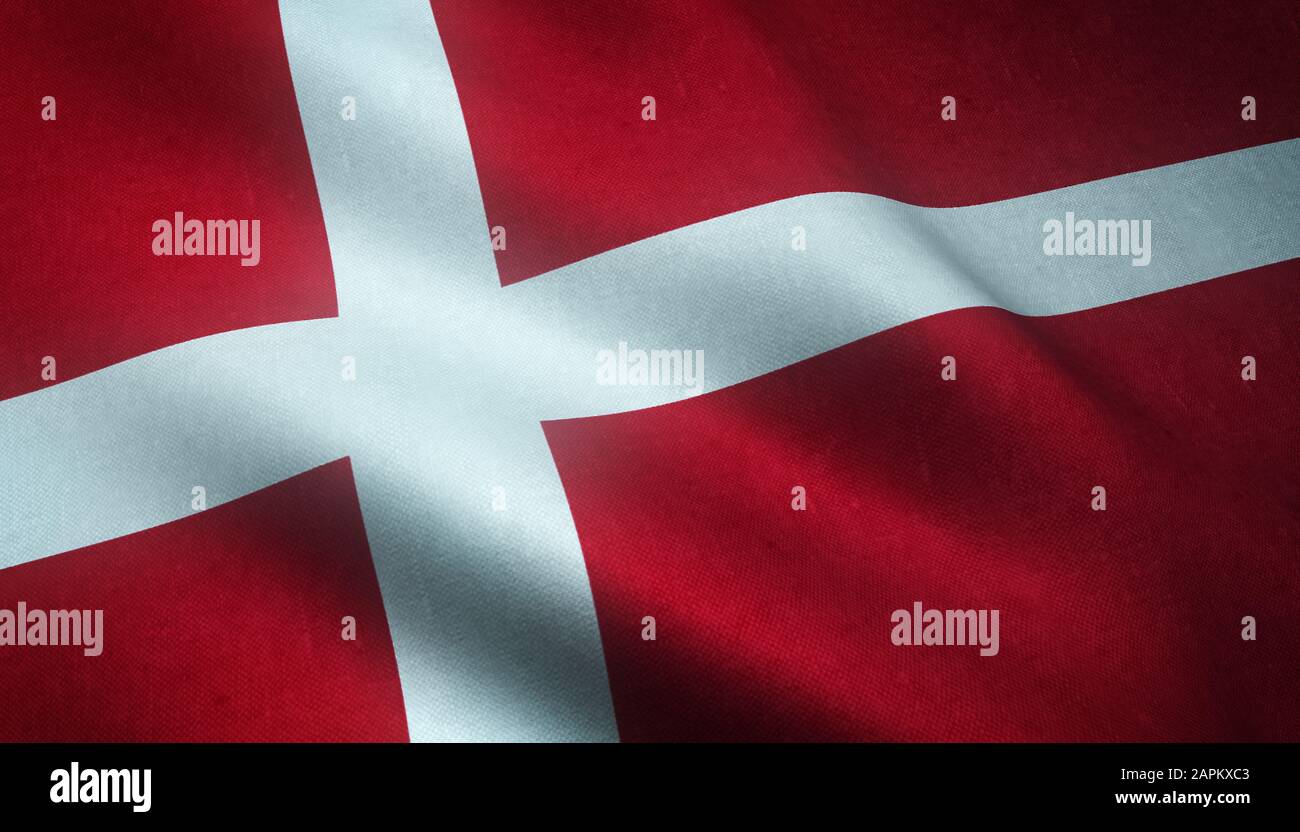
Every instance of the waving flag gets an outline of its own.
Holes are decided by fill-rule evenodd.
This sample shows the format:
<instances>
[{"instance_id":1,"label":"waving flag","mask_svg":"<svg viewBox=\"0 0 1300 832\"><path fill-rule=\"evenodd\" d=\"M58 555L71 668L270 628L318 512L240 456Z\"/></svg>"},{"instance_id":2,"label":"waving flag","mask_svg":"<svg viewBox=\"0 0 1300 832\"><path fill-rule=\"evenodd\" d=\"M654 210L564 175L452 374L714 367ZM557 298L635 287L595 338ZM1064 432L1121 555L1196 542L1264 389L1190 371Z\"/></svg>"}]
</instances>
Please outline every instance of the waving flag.
<instances>
[{"instance_id":1,"label":"waving flag","mask_svg":"<svg viewBox=\"0 0 1300 832\"><path fill-rule=\"evenodd\" d=\"M1300 740L1300 449L1295 356L1300 347L1300 68L1300 14L1293 3L1129 5L772 3L299 2L126 0L109 4L8 4L0 13L6 123L0 141L0 685L0 740Z\"/></svg>"}]
</instances>

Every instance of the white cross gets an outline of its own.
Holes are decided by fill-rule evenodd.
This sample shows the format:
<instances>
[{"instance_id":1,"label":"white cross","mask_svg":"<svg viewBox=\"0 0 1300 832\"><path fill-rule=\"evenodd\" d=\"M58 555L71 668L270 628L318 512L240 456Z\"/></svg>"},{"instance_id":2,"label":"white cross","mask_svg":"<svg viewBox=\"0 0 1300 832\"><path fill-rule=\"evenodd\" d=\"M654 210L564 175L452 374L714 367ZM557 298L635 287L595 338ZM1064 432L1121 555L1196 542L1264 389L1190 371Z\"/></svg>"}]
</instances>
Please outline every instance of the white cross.
<instances>
[{"instance_id":1,"label":"white cross","mask_svg":"<svg viewBox=\"0 0 1300 832\"><path fill-rule=\"evenodd\" d=\"M595 354L623 340L638 348L704 349L706 391L728 386L923 315L971 305L995 305L1028 314L1072 311L1298 256L1294 224L1300 151L1290 142L967 210L922 209L856 194L822 194L774 203L646 240L510 287L499 287L464 120L427 0L366 4L283 0L281 19L328 233L339 305L339 318L251 328L178 345L0 404L0 568L109 539L185 516L193 484L203 484L215 505L349 455L389 620L413 739L613 739L617 736L586 572L565 497L539 424L542 419L607 413L665 403L685 395L680 389L596 385ZM1145 271L1107 262L1036 258L1041 221L1068 208L1087 216L1153 218L1157 257ZM808 252L790 250L792 226L808 228ZM338 117L342 97L358 99L357 121ZM342 356L356 357L358 380L341 379ZM507 511L492 511L494 489L503 489ZM1261 219L1259 206L1282 209Z\"/></svg>"}]
</instances>

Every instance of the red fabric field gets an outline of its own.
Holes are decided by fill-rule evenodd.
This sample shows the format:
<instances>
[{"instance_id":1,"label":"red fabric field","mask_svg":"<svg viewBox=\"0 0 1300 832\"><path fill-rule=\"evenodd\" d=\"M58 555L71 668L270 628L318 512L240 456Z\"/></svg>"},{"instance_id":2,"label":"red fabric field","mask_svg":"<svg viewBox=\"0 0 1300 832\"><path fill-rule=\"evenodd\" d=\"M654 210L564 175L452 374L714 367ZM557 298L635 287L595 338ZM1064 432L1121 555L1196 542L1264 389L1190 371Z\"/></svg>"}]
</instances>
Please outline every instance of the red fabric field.
<instances>
[{"instance_id":1,"label":"red fabric field","mask_svg":"<svg viewBox=\"0 0 1300 832\"><path fill-rule=\"evenodd\" d=\"M159 741L407 741L406 717L389 630L347 459L341 459L230 503L151 530L0 571L0 608L14 610L20 600L30 609L104 609L103 653L89 658L76 646L6 647L0 675L5 704L0 710L0 741L80 742ZM356 641L341 640L343 616L356 618Z\"/></svg>"},{"instance_id":2,"label":"red fabric field","mask_svg":"<svg viewBox=\"0 0 1300 832\"><path fill-rule=\"evenodd\" d=\"M0 251L0 400L49 385L40 376L43 356L55 357L60 382L152 350L201 336L266 323L334 316L337 310L325 229L291 80L276 0L239 0L210 4L161 0L120 0L110 3L5 3L0 8L0 107L7 115L0 136ZM262 260L256 267L241 267L238 256L169 257L152 255L152 223L178 211L193 219L260 219ZM57 120L42 121L42 98L55 97Z\"/></svg>"},{"instance_id":3,"label":"red fabric field","mask_svg":"<svg viewBox=\"0 0 1300 832\"><path fill-rule=\"evenodd\" d=\"M956 206L1012 197L1300 136L1299 6L1293 2L1207 3L1048 4L1024 0L962 5L936 0L889 4L834 0L811 3L664 0L489 3L433 0L433 7L464 111L490 224L507 228L508 248L495 253L502 281L508 284L653 234L781 198L822 191L860 191L929 206ZM957 100L957 120L941 121L941 98L951 95ZM1257 121L1241 120L1241 98L1257 98ZM656 97L656 121L642 121L642 97Z\"/></svg>"},{"instance_id":4,"label":"red fabric field","mask_svg":"<svg viewBox=\"0 0 1300 832\"><path fill-rule=\"evenodd\" d=\"M545 427L570 499L592 582L621 736L627 740L1300 740L1295 688L1300 666L1293 638L1300 624L1300 447L1300 392L1293 363L1300 346L1300 260L1072 315L1029 319L984 307L922 319L715 394L635 413L549 423ZM1000 654L982 658L975 647L892 646L890 614L919 600L932 609L1001 609ZM1240 378L1242 355L1257 357L1258 381ZM1241 640L1241 618L1257 617L1258 641ZM641 618L657 617L657 641L641 640ZM807 511L790 509L794 485L807 487ZM1089 508L1094 485L1107 488L1107 511ZM944 355L957 358L957 380L939 379Z\"/></svg>"}]
</instances>

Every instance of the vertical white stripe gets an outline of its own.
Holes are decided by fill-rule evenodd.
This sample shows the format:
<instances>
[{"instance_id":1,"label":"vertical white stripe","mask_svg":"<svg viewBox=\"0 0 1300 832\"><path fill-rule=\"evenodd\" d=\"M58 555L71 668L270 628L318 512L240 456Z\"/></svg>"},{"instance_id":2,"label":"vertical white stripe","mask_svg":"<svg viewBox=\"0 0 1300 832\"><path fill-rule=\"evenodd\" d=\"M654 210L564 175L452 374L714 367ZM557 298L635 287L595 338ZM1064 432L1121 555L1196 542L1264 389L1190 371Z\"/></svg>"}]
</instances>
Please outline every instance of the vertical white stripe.
<instances>
[{"instance_id":1,"label":"vertical white stripe","mask_svg":"<svg viewBox=\"0 0 1300 832\"><path fill-rule=\"evenodd\" d=\"M282 16L291 67L327 226L343 322L359 367L358 398L339 417L348 425L361 505L393 635L413 740L617 739L611 701L583 558L560 482L536 416L514 401L513 372L482 365L480 353L494 338L491 305L502 300L468 139L452 79L427 0L378 3L283 2ZM343 96L356 97L356 121L341 118ZM504 495L505 510L494 511L493 494Z\"/></svg>"}]
</instances>

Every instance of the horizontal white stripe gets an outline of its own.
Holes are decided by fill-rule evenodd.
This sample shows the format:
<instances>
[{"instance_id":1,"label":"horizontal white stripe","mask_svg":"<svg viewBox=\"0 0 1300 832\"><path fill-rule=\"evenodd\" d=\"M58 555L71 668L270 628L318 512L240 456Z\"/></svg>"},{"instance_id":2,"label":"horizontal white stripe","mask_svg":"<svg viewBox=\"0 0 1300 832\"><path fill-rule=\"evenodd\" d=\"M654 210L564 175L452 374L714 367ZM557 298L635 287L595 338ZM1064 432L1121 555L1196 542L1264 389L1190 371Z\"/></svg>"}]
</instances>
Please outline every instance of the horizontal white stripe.
<instances>
[{"instance_id":1,"label":"horizontal white stripe","mask_svg":"<svg viewBox=\"0 0 1300 832\"><path fill-rule=\"evenodd\" d=\"M704 350L706 391L723 388L917 318L964 307L993 306L1028 315L1061 314L1133 298L1300 256L1300 140L1291 140L990 204L952 209L922 208L871 195L829 192L783 200L697 224L625 246L507 288L513 318L508 337L526 342L535 360L548 415L584 416L656 405L681 395L670 388L593 386L593 353L626 340L630 347ZM1150 264L1139 268L1122 256L1046 256L1043 251L1044 220L1064 218L1069 211L1081 219L1150 219L1155 250ZM791 249L791 228L806 229L807 251Z\"/></svg>"}]
</instances>

